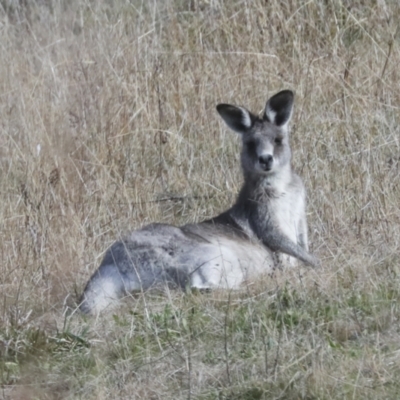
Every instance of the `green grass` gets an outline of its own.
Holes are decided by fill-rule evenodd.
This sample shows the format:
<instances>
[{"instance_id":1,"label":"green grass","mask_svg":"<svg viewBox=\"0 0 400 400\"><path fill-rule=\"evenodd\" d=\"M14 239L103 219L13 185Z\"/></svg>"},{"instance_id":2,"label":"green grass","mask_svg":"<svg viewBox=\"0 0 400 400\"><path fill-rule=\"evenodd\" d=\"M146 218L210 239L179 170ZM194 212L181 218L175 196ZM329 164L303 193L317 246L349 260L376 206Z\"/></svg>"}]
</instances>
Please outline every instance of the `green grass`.
<instances>
[{"instance_id":1,"label":"green grass","mask_svg":"<svg viewBox=\"0 0 400 400\"><path fill-rule=\"evenodd\" d=\"M76 316L69 318L63 330L54 335L42 330L20 325L1 338L11 344L1 364L3 385L12 385L19 381L27 368L34 384L44 391L53 389L53 383L37 382L38 376L56 376L77 397L81 389L91 397L99 397L99 388L94 389L89 382L100 380L109 391L118 382L123 385L147 378L150 387L166 375L164 391L187 397L190 391L196 391L196 399L272 398L331 398L333 388L336 396L351 397L354 393L365 398L377 398L384 389L385 394L394 396L398 389L397 379L387 379L399 373L399 365L392 361L399 345L391 337L396 330L398 287L381 287L369 294L351 289L325 295L317 288L306 293L286 281L275 289L255 293L205 294L172 294L174 300L165 304L165 297L158 295L151 300L152 308L143 307L142 312L132 311L132 301L135 308L141 308L139 299L129 301L120 312L102 317L96 321ZM198 388L200 377L208 383Z\"/></svg>"}]
</instances>

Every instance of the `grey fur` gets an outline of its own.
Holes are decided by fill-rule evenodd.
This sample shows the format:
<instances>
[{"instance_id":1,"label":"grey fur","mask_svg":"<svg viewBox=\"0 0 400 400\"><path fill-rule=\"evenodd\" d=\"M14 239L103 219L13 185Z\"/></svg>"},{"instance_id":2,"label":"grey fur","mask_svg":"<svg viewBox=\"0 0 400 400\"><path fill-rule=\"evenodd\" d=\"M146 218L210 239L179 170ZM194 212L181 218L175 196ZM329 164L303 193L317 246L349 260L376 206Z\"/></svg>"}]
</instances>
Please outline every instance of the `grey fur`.
<instances>
[{"instance_id":1,"label":"grey fur","mask_svg":"<svg viewBox=\"0 0 400 400\"><path fill-rule=\"evenodd\" d=\"M315 257L308 253L307 224L305 210L305 191L301 178L291 170L291 153L287 125L291 117L293 106L293 92L285 90L268 99L262 120L243 108L225 104L218 105L217 110L228 126L233 130L241 134L243 144L241 156L241 161L244 177L244 183L236 202L230 209L212 219L196 224L190 224L179 227L163 224L152 224L131 233L124 239L113 244L106 254L101 264L87 284L83 294L80 309L86 313L97 313L114 304L127 293L164 285L175 288L195 287L200 288L235 288L245 281L255 279L259 274L272 272L276 265L275 251L279 254L280 261L283 265L292 266L296 264L296 258L314 267L319 264Z\"/></svg>"}]
</instances>

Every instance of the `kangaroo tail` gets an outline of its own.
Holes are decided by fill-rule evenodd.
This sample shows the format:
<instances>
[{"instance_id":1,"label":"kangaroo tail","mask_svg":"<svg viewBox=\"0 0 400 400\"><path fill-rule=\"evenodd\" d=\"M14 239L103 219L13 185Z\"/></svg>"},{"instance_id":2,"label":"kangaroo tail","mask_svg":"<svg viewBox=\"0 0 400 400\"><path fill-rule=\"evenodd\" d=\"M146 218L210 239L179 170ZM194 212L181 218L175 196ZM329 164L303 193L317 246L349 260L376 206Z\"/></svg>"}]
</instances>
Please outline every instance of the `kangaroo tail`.
<instances>
[{"instance_id":1,"label":"kangaroo tail","mask_svg":"<svg viewBox=\"0 0 400 400\"><path fill-rule=\"evenodd\" d=\"M123 279L119 275L115 265L106 265L98 269L90 279L85 288L80 301L80 310L85 314L93 315L98 313L117 304L119 299L125 294L125 289Z\"/></svg>"}]
</instances>

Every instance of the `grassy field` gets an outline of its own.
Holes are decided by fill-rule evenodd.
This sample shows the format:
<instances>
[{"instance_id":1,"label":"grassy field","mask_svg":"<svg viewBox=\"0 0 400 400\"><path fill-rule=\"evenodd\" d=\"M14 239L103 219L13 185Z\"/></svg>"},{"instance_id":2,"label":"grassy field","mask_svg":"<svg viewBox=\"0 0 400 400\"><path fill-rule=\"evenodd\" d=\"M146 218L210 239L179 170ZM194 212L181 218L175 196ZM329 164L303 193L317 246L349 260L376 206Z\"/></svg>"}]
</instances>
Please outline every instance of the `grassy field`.
<instances>
[{"instance_id":1,"label":"grassy field","mask_svg":"<svg viewBox=\"0 0 400 400\"><path fill-rule=\"evenodd\" d=\"M0 399L194 399L203 400L310 399L400 399L400 67L400 5L394 0L365 1L225 0L71 0L1 1L0 11ZM219 102L239 104L261 113L267 97L284 88L296 91L295 113L291 125L294 169L303 177L308 191L308 214L311 248L323 265L318 271L306 267L278 272L236 292L188 293L150 293L128 299L114 312L91 318L65 312L67 305L74 306L84 286L110 244L130 230L153 221L181 224L206 219L232 205L242 181L239 165L239 138L227 130L214 109Z\"/></svg>"}]
</instances>

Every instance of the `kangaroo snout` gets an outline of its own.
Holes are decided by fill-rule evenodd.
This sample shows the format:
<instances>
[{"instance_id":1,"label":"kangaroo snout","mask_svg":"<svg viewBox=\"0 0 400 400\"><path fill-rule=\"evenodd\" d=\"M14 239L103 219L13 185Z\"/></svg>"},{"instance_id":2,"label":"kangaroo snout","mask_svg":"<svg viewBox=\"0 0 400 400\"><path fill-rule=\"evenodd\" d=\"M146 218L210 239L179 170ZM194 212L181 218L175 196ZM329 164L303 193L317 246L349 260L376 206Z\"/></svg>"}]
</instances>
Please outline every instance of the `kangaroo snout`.
<instances>
[{"instance_id":1,"label":"kangaroo snout","mask_svg":"<svg viewBox=\"0 0 400 400\"><path fill-rule=\"evenodd\" d=\"M273 162L273 156L269 154L264 154L259 157L259 163L261 167L264 171L268 171L271 170Z\"/></svg>"}]
</instances>

